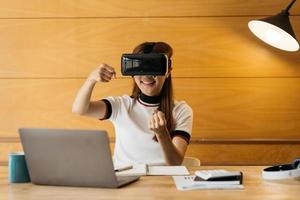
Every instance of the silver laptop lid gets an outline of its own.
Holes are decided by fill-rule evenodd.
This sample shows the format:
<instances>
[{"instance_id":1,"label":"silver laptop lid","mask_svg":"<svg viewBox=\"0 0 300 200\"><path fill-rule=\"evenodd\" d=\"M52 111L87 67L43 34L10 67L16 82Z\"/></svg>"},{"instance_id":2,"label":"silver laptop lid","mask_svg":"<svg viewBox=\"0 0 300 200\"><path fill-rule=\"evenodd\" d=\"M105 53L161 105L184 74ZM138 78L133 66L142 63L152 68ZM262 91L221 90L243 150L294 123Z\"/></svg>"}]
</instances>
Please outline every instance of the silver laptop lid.
<instances>
[{"instance_id":1,"label":"silver laptop lid","mask_svg":"<svg viewBox=\"0 0 300 200\"><path fill-rule=\"evenodd\" d=\"M54 129L43 129L21 128L19 130L20 136L28 167L31 180L34 184L53 185L75 186L96 187L118 187L117 179L115 175L109 144L109 140L106 131L82 130Z\"/></svg>"}]
</instances>

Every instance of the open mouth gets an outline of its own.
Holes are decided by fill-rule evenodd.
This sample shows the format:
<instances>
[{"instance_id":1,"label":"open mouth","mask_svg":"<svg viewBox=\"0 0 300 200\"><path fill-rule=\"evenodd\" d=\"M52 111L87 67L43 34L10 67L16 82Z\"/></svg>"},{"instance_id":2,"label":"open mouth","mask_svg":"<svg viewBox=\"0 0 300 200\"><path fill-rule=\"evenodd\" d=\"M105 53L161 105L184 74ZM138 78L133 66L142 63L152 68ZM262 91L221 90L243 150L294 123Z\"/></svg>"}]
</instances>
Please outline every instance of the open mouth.
<instances>
[{"instance_id":1,"label":"open mouth","mask_svg":"<svg viewBox=\"0 0 300 200\"><path fill-rule=\"evenodd\" d=\"M155 84L155 80L145 81L143 81L143 80L139 82L142 84L148 86L153 86Z\"/></svg>"}]
</instances>

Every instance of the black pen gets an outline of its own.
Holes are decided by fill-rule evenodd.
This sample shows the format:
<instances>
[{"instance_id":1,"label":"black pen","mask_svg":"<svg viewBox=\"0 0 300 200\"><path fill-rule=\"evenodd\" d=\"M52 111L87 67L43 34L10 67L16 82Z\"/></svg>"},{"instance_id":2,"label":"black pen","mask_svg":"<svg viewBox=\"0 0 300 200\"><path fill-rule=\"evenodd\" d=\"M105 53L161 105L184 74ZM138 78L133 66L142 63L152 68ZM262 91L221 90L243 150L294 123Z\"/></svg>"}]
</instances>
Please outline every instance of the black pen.
<instances>
[{"instance_id":1,"label":"black pen","mask_svg":"<svg viewBox=\"0 0 300 200\"><path fill-rule=\"evenodd\" d=\"M118 167L120 168L115 169L115 172L118 172L130 169L134 168L133 167L132 165L127 165L129 166Z\"/></svg>"}]
</instances>

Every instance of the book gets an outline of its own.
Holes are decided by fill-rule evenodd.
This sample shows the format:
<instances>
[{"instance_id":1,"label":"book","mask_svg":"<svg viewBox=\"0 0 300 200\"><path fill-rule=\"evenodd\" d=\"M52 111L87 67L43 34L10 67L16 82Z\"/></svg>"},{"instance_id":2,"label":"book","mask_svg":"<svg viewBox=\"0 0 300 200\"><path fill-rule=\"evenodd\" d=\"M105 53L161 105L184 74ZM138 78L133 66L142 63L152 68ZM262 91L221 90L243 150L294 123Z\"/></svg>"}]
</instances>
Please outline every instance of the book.
<instances>
[{"instance_id":1,"label":"book","mask_svg":"<svg viewBox=\"0 0 300 200\"><path fill-rule=\"evenodd\" d=\"M197 170L195 173L196 176L194 180L195 181L199 183L212 184L242 184L243 179L243 175L242 172L238 171L233 171L223 170L217 169L219 170Z\"/></svg>"},{"instance_id":2,"label":"book","mask_svg":"<svg viewBox=\"0 0 300 200\"><path fill-rule=\"evenodd\" d=\"M185 166L150 166L146 164L138 164L136 165L132 165L134 166L130 169L117 172L116 173L117 176L144 176L148 175L165 176L170 176L185 175L189 175L189 172Z\"/></svg>"},{"instance_id":3,"label":"book","mask_svg":"<svg viewBox=\"0 0 300 200\"><path fill-rule=\"evenodd\" d=\"M178 190L186 190L205 189L243 189L244 187L241 183L240 181L209 181L199 178L201 179L196 179L196 175L192 175L190 176L173 176L173 179Z\"/></svg>"},{"instance_id":4,"label":"book","mask_svg":"<svg viewBox=\"0 0 300 200\"><path fill-rule=\"evenodd\" d=\"M242 184L242 178L236 178L232 179L224 178L225 179L220 178L215 180L206 180L200 177L196 176L195 175L194 182L198 184L215 185L220 185L225 184L229 185L236 184Z\"/></svg>"},{"instance_id":5,"label":"book","mask_svg":"<svg viewBox=\"0 0 300 200\"><path fill-rule=\"evenodd\" d=\"M197 170L195 173L196 176L202 179L207 180L215 181L222 180L220 181L229 180L242 180L242 172L238 171L230 171L221 169L217 169L215 170Z\"/></svg>"}]
</instances>

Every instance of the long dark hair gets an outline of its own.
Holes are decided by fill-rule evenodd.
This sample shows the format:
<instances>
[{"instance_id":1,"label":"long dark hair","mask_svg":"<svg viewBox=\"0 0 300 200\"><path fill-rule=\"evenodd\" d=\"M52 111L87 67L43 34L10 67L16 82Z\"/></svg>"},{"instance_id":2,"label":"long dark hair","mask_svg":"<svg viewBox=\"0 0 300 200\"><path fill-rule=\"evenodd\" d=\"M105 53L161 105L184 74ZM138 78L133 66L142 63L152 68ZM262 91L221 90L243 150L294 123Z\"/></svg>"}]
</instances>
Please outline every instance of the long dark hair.
<instances>
[{"instance_id":1,"label":"long dark hair","mask_svg":"<svg viewBox=\"0 0 300 200\"><path fill-rule=\"evenodd\" d=\"M165 116L167 123L167 128L170 134L172 132L174 123L172 112L174 106L173 91L172 81L171 74L169 74L165 81L160 94L161 95L160 102L158 109L159 110L165 114ZM171 46L168 44L164 42L155 42L151 52L148 53L162 53L166 54L169 60L170 65L169 66L169 73L171 70L171 58L173 54L173 50ZM149 42L145 42L141 44L134 48L133 53L137 54L142 53L144 53L144 50L147 45L149 45ZM136 100L141 93L141 91L135 82L134 80L134 84L131 97L135 98ZM155 135L153 139L157 141L157 139Z\"/></svg>"}]
</instances>

